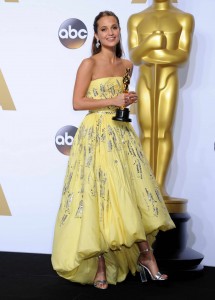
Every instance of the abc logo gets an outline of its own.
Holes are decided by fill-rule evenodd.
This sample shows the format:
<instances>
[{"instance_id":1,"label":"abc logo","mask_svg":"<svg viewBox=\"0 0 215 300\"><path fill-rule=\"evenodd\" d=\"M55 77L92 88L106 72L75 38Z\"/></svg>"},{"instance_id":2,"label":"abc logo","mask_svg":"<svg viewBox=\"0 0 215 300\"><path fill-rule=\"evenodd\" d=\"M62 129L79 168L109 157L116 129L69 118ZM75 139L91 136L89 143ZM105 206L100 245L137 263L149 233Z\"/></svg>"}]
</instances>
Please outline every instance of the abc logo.
<instances>
[{"instance_id":1,"label":"abc logo","mask_svg":"<svg viewBox=\"0 0 215 300\"><path fill-rule=\"evenodd\" d=\"M65 155L69 155L70 154L70 150L73 142L73 139L76 133L77 129L76 127L68 125L61 128L57 133L55 137L55 144L57 148L61 153Z\"/></svg>"},{"instance_id":2,"label":"abc logo","mask_svg":"<svg viewBox=\"0 0 215 300\"><path fill-rule=\"evenodd\" d=\"M80 48L85 42L87 38L88 34L87 29L84 23L78 19L74 18L70 18L72 19L68 19L62 23L59 29L58 35L61 43L66 47L72 49Z\"/></svg>"}]
</instances>

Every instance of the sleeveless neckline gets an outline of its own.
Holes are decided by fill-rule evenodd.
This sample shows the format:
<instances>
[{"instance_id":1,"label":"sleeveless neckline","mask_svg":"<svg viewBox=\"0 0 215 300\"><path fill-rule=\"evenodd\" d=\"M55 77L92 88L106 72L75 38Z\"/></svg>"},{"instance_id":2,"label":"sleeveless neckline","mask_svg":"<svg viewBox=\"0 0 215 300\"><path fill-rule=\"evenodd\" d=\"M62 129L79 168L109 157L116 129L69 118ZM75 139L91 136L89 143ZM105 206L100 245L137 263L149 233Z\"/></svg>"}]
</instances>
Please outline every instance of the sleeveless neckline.
<instances>
[{"instance_id":1,"label":"sleeveless neckline","mask_svg":"<svg viewBox=\"0 0 215 300\"><path fill-rule=\"evenodd\" d=\"M103 77L91 80L91 82L102 80L110 78L108 79L110 79L114 78L112 79L120 78L120 79L124 77L122 76L106 76L108 77Z\"/></svg>"}]
</instances>

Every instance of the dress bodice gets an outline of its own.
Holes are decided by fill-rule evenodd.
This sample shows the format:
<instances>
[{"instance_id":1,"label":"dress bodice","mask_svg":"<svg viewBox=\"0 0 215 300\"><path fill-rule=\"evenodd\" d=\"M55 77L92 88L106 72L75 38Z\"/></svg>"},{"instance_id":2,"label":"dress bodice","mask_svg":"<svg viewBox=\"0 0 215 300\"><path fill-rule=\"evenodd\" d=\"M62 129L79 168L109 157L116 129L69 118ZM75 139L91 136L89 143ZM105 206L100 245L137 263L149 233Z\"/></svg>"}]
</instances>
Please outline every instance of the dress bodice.
<instances>
[{"instance_id":1,"label":"dress bodice","mask_svg":"<svg viewBox=\"0 0 215 300\"><path fill-rule=\"evenodd\" d=\"M115 77L106 77L93 80L91 82L88 88L86 95L88 98L97 99L99 100L112 98L123 92L123 77L117 77L119 76ZM116 107L112 105L112 106L105 107L100 109L89 111L90 113L101 112L101 111L108 112L115 112Z\"/></svg>"},{"instance_id":2,"label":"dress bodice","mask_svg":"<svg viewBox=\"0 0 215 300\"><path fill-rule=\"evenodd\" d=\"M123 92L123 77L104 77L106 78L101 78L93 80L91 82L88 89L86 97L87 96L88 98L99 99L105 99L112 98Z\"/></svg>"}]
</instances>

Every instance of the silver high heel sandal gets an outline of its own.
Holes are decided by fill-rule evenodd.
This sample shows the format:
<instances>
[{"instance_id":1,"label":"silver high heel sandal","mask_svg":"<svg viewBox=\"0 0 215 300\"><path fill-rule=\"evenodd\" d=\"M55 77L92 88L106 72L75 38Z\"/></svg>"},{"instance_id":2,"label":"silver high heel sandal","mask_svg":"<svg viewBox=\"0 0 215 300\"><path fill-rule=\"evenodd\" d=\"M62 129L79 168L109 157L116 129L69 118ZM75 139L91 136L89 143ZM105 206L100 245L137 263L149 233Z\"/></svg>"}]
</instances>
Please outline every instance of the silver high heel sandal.
<instances>
[{"instance_id":1,"label":"silver high heel sandal","mask_svg":"<svg viewBox=\"0 0 215 300\"><path fill-rule=\"evenodd\" d=\"M94 278L94 282L93 284L95 288L102 289L107 289L108 287L108 282L105 278L104 280L99 279L95 280ZM103 255L99 255L98 258L98 259L103 257ZM103 273L106 275L105 272L100 272Z\"/></svg>"},{"instance_id":2,"label":"silver high heel sandal","mask_svg":"<svg viewBox=\"0 0 215 300\"><path fill-rule=\"evenodd\" d=\"M168 279L166 278L162 278L163 274L158 271L155 275L152 275L151 271L144 265L139 261L138 262L138 271L140 272L141 282L147 282L147 275L149 275L149 277L151 280L158 281L164 281ZM149 249L146 249L142 251L141 250L140 254L143 253L150 251L153 251Z\"/></svg>"}]
</instances>

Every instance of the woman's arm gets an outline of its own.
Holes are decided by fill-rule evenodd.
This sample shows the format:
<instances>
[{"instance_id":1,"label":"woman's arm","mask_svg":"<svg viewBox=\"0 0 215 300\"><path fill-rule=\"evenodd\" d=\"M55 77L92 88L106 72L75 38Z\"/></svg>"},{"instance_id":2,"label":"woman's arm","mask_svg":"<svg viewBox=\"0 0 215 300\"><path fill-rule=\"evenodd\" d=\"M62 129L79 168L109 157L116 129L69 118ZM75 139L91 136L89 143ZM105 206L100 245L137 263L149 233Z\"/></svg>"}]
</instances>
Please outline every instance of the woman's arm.
<instances>
[{"instance_id":1,"label":"woman's arm","mask_svg":"<svg viewBox=\"0 0 215 300\"><path fill-rule=\"evenodd\" d=\"M101 99L99 102L99 99L95 99L87 98L86 95L89 85L92 79L92 78L94 63L92 59L88 58L88 59L83 60L78 69L75 82L73 96L73 109L76 110L94 110L105 107L113 105L116 106L123 106L124 104L125 95L121 94L113 98L105 99Z\"/></svg>"}]
</instances>

